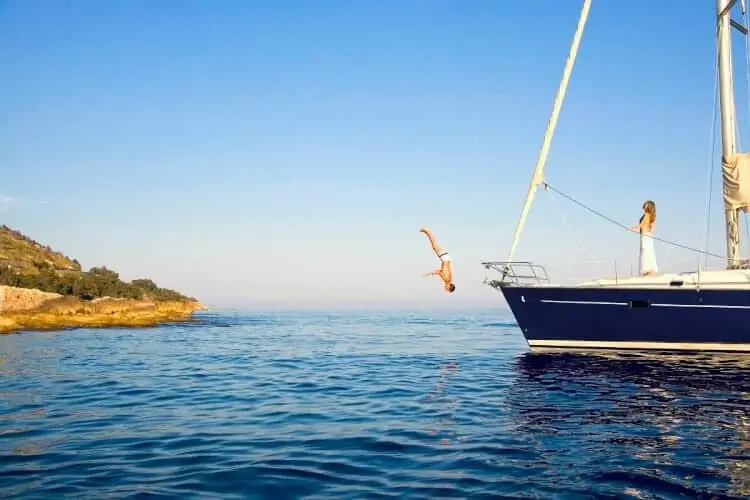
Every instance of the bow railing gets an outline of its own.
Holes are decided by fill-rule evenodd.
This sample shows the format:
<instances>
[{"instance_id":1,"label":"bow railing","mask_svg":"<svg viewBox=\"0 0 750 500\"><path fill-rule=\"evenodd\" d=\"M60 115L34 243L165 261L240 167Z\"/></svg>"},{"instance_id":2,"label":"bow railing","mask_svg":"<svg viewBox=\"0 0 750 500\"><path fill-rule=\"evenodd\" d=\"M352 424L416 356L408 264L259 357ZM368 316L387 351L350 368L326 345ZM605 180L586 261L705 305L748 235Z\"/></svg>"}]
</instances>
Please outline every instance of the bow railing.
<instances>
[{"instance_id":1,"label":"bow railing","mask_svg":"<svg viewBox=\"0 0 750 500\"><path fill-rule=\"evenodd\" d=\"M488 272L491 270L500 273L499 279L490 279L488 275L483 282L496 289L506 284L515 285L539 285L550 282L546 269L543 266L525 261L518 261L500 262L496 261L494 262L483 262L482 264Z\"/></svg>"}]
</instances>

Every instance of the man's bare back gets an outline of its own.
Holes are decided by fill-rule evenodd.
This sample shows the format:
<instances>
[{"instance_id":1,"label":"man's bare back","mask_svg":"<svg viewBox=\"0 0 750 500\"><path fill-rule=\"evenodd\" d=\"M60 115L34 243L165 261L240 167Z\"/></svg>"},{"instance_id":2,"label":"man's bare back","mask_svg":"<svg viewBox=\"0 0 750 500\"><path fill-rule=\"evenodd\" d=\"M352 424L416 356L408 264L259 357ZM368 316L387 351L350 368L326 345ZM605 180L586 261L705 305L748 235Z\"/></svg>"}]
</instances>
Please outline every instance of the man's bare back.
<instances>
[{"instance_id":1,"label":"man's bare back","mask_svg":"<svg viewBox=\"0 0 750 500\"><path fill-rule=\"evenodd\" d=\"M451 259L447 252L442 249L436 242L434 237L429 229L425 228L421 228L419 231L425 233L430 243L433 250L440 260L441 262L441 267L434 271L425 274L422 276L439 276L443 281L445 290L451 293L455 290L455 286L452 282L452 276Z\"/></svg>"}]
</instances>

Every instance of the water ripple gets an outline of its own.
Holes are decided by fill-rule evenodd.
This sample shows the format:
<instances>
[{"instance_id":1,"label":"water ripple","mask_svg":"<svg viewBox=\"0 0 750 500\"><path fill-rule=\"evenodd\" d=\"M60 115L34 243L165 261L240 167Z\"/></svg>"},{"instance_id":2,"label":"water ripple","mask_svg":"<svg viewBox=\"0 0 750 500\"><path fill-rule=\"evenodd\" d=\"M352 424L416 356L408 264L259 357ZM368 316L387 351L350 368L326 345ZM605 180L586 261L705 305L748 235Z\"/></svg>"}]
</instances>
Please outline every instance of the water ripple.
<instances>
[{"instance_id":1,"label":"water ripple","mask_svg":"<svg viewBox=\"0 0 750 500\"><path fill-rule=\"evenodd\" d=\"M27 333L0 337L0 484L5 498L100 497L135 498L505 498L747 498L750 494L750 361L727 356L531 355L508 314L276 313L203 313L197 321L151 329L74 330L55 333Z\"/></svg>"}]
</instances>

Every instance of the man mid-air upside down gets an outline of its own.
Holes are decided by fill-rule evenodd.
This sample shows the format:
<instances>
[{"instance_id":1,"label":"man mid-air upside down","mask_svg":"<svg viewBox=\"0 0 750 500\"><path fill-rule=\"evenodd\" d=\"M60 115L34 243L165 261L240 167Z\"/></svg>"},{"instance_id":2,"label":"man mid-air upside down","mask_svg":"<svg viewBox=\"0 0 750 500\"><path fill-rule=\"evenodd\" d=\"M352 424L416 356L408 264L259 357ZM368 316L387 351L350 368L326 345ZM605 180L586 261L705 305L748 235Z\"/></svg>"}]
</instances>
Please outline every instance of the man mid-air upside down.
<instances>
[{"instance_id":1,"label":"man mid-air upside down","mask_svg":"<svg viewBox=\"0 0 750 500\"><path fill-rule=\"evenodd\" d=\"M434 271L424 274L423 276L438 276L444 281L444 289L450 293L454 292L455 286L452 282L452 276L451 261L448 252L439 247L429 229L425 228L421 228L419 231L425 233L431 245L433 250L441 262L441 267Z\"/></svg>"}]
</instances>

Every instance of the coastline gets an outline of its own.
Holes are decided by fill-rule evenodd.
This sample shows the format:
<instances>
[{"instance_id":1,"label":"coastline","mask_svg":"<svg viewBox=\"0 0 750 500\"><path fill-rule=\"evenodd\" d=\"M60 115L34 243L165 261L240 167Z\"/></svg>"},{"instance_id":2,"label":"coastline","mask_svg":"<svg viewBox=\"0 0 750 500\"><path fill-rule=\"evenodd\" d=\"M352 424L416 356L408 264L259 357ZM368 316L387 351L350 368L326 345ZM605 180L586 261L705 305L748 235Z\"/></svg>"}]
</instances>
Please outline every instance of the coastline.
<instances>
[{"instance_id":1,"label":"coastline","mask_svg":"<svg viewBox=\"0 0 750 500\"><path fill-rule=\"evenodd\" d=\"M192 300L160 300L115 298L107 297L86 301L73 296L65 296L33 289L7 286L0 286L0 334L17 332L23 330L59 330L82 327L94 328L105 327L146 327L155 326L167 322L189 321L195 311L207 309L200 302Z\"/></svg>"}]
</instances>

